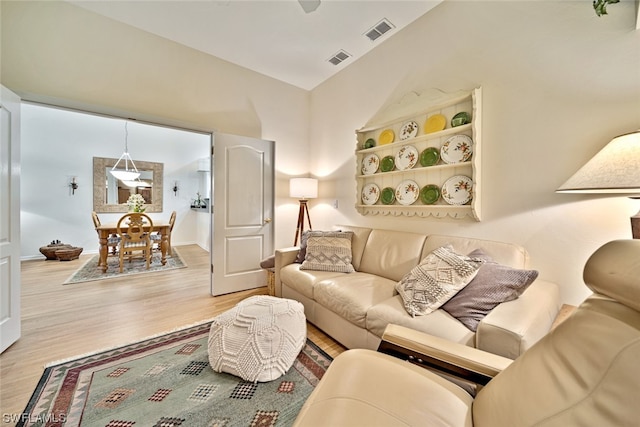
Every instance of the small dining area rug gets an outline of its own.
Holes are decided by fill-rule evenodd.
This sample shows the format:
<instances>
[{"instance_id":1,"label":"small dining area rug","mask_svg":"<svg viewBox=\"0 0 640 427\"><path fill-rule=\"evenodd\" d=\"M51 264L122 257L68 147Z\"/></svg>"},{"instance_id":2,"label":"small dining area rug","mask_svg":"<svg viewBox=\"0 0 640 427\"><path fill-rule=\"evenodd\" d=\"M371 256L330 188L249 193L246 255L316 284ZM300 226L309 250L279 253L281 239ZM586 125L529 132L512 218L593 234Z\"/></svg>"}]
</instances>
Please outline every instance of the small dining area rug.
<instances>
[{"instance_id":1,"label":"small dining area rug","mask_svg":"<svg viewBox=\"0 0 640 427\"><path fill-rule=\"evenodd\" d=\"M269 382L247 382L230 374L214 372L208 361L208 339L211 322L206 322L121 347L60 362L47 367L22 416L23 421L18 426L44 425L51 426L102 426L113 427L152 426L219 427L246 426L291 426L303 404L324 374L333 359L309 339L288 372L279 378Z\"/></svg>"},{"instance_id":2,"label":"small dining area rug","mask_svg":"<svg viewBox=\"0 0 640 427\"><path fill-rule=\"evenodd\" d=\"M165 265L161 265L161 257L160 253L154 253L152 257L152 261L149 269L147 269L145 260L141 258L134 258L130 261L125 261L123 272L120 274L119 265L119 259L116 255L107 257L108 268L104 274L98 266L99 256L96 254L89 259L62 284L65 285L107 279L116 278L133 275L151 273L161 271L165 271L187 267L176 247L172 247L172 256L167 256Z\"/></svg>"}]
</instances>

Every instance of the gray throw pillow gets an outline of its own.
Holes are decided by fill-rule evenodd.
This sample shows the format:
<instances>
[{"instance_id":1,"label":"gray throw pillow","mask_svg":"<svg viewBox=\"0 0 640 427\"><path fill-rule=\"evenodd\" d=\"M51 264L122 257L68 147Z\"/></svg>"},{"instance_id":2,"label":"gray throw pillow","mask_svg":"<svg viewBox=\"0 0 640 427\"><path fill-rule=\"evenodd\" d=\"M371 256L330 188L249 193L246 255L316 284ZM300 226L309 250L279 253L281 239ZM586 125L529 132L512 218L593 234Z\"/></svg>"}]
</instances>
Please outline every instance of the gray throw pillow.
<instances>
[{"instance_id":1,"label":"gray throw pillow","mask_svg":"<svg viewBox=\"0 0 640 427\"><path fill-rule=\"evenodd\" d=\"M470 283L442 306L444 310L464 324L470 330L475 332L480 321L494 308L501 303L517 299L538 276L538 271L530 270L516 269L497 263L481 249L477 249L469 254L468 257L485 259L485 263L480 267L476 275Z\"/></svg>"},{"instance_id":2,"label":"gray throw pillow","mask_svg":"<svg viewBox=\"0 0 640 427\"><path fill-rule=\"evenodd\" d=\"M438 309L455 294L472 280L483 261L479 259L475 259L456 253L451 246L447 245L436 249L425 257L422 261L401 279L396 288L402 299L406 310L412 316L428 314Z\"/></svg>"},{"instance_id":3,"label":"gray throw pillow","mask_svg":"<svg viewBox=\"0 0 640 427\"><path fill-rule=\"evenodd\" d=\"M295 263L301 263L305 260L307 247L307 241L309 234L312 230L307 230L302 233L300 239L300 248L296 258Z\"/></svg>"},{"instance_id":4,"label":"gray throw pillow","mask_svg":"<svg viewBox=\"0 0 640 427\"><path fill-rule=\"evenodd\" d=\"M300 267L301 270L314 270L350 273L355 271L352 265L352 254L351 243L353 232L330 232L310 231L307 237L306 256Z\"/></svg>"}]
</instances>

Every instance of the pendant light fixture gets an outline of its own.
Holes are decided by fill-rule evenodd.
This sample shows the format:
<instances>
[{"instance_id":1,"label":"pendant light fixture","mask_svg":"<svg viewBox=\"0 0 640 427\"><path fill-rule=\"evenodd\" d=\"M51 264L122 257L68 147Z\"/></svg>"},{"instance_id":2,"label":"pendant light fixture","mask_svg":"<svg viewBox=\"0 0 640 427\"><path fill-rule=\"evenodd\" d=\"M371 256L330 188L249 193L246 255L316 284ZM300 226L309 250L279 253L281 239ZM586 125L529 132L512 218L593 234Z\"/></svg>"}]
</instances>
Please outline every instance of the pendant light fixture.
<instances>
[{"instance_id":1,"label":"pendant light fixture","mask_svg":"<svg viewBox=\"0 0 640 427\"><path fill-rule=\"evenodd\" d=\"M129 154L128 149L128 127L127 129L128 122L125 121L125 148L124 152L116 163L113 167L110 172L115 178L124 181L131 181L136 180L140 176L140 172L136 168L135 164ZM118 165L124 160L124 169L118 169ZM129 167L129 163L131 164L131 168Z\"/></svg>"}]
</instances>

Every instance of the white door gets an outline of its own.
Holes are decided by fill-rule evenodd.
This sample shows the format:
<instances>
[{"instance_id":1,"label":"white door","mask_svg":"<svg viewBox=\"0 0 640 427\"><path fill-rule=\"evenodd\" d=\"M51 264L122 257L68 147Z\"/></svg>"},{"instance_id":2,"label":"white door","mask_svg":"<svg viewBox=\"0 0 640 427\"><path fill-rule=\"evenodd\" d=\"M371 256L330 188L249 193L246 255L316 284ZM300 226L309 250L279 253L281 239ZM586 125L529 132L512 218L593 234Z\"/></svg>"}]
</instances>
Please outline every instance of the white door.
<instances>
[{"instance_id":1,"label":"white door","mask_svg":"<svg viewBox=\"0 0 640 427\"><path fill-rule=\"evenodd\" d=\"M19 142L20 138L20 98L1 85L0 91L0 353L4 351L20 337L20 223L20 184L19 180L20 164Z\"/></svg>"},{"instance_id":2,"label":"white door","mask_svg":"<svg viewBox=\"0 0 640 427\"><path fill-rule=\"evenodd\" d=\"M266 286L266 275L259 265L260 261L273 253L274 169L274 142L239 136L214 133L212 142L214 149L212 174L213 202L213 217L211 295L218 295Z\"/></svg>"}]
</instances>

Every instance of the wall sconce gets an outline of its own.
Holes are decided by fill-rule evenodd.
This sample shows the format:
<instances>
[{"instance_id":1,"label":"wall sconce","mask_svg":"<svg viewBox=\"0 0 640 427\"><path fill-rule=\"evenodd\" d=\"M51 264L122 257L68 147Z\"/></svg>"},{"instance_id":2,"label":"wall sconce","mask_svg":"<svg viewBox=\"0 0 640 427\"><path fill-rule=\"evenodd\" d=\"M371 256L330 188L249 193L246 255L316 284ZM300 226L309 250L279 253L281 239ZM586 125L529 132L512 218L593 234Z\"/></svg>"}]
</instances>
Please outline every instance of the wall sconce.
<instances>
[{"instance_id":1,"label":"wall sconce","mask_svg":"<svg viewBox=\"0 0 640 427\"><path fill-rule=\"evenodd\" d=\"M176 180L172 189L173 193L174 191L174 196L177 196L178 188L179 190L178 186L178 182Z\"/></svg>"},{"instance_id":2,"label":"wall sconce","mask_svg":"<svg viewBox=\"0 0 640 427\"><path fill-rule=\"evenodd\" d=\"M72 191L72 195L74 195L76 190L78 189L78 184L76 180L76 178L75 176L71 178L71 183L70 181L69 185Z\"/></svg>"}]
</instances>

